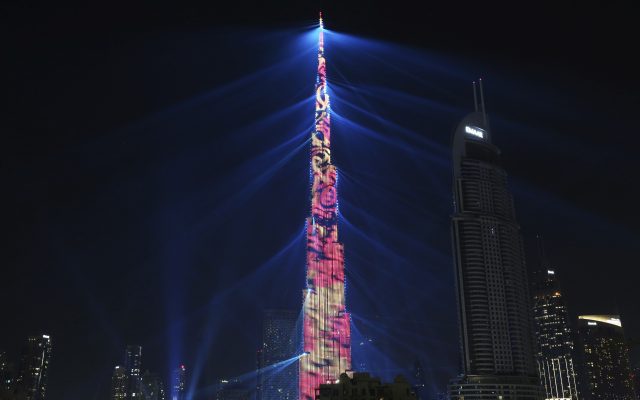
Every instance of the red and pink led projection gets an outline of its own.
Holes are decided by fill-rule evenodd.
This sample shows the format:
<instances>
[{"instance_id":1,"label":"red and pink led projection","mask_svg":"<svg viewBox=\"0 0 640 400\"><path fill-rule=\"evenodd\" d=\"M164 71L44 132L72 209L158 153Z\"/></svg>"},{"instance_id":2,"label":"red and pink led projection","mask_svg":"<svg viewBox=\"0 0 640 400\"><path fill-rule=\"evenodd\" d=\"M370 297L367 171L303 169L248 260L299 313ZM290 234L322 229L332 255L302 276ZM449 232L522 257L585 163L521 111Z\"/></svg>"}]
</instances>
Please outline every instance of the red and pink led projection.
<instances>
[{"instance_id":1,"label":"red and pink led projection","mask_svg":"<svg viewBox=\"0 0 640 400\"><path fill-rule=\"evenodd\" d=\"M335 382L343 371L351 369L350 317L345 308L345 284L343 244L338 241L337 190L336 186L337 174L335 166L331 164L330 149L330 108L326 82L326 63L324 55L324 40L322 20L320 15L320 25L316 90L315 127L311 139L311 167L312 181L311 204L311 217L307 218L307 288L304 293L303 349L306 354L300 358L299 388L301 400L315 400L315 390L322 383Z\"/></svg>"}]
</instances>

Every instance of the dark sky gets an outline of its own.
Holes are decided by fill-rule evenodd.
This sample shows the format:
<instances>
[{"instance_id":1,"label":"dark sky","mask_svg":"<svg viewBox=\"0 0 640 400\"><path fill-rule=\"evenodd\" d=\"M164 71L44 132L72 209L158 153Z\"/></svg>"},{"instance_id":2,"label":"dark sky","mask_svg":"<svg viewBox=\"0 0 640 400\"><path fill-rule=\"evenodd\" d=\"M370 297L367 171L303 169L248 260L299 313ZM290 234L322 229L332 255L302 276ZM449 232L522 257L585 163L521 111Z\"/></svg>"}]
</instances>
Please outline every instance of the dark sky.
<instances>
[{"instance_id":1,"label":"dark sky","mask_svg":"<svg viewBox=\"0 0 640 400\"><path fill-rule=\"evenodd\" d=\"M54 344L50 386L50 399L105 398L112 366L121 361L125 344L143 344L145 367L165 375L176 362L202 366L201 384L244 373L253 368L262 308L296 308L303 282L304 245L300 235L308 208L305 136L311 120L314 67L312 25L321 6L329 29L337 34L328 38L329 76L334 82L335 133L335 160L341 170L342 239L346 248L350 305L356 321L374 321L369 331L401 371L414 362L397 341L411 340L437 387L456 370L456 331L449 244L450 182L448 143L452 128L471 106L470 81L484 76L494 141L503 151L527 248L537 233L544 234L551 263L557 267L573 313L621 313L629 337L640 337L640 318L635 295L639 216L634 210L640 199L636 189L639 91L635 14L623 5L546 6L538 2L487 3L363 2L316 3L304 2L189 6L148 3L65 6L59 3L2 5L3 99L0 175L2 179L1 312L0 347L15 359L27 334L50 333ZM356 112L352 105L368 109L370 114Z\"/></svg>"}]
</instances>

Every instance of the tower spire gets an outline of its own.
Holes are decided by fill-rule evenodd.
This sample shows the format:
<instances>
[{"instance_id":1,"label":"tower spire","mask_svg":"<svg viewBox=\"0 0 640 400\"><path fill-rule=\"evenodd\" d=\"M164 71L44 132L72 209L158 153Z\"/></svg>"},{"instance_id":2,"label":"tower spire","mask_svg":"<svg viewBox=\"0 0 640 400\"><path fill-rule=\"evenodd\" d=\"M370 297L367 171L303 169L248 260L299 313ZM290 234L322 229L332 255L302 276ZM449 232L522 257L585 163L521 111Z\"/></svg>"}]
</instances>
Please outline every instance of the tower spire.
<instances>
[{"instance_id":1,"label":"tower spire","mask_svg":"<svg viewBox=\"0 0 640 400\"><path fill-rule=\"evenodd\" d=\"M323 56L324 52L324 27L323 22L322 13L320 10L319 17L319 28L318 49L318 56L320 57L321 53Z\"/></svg>"},{"instance_id":2,"label":"tower spire","mask_svg":"<svg viewBox=\"0 0 640 400\"><path fill-rule=\"evenodd\" d=\"M483 121L486 127L487 122L485 106L483 89L482 80L480 77L479 82L481 110L483 117Z\"/></svg>"},{"instance_id":3,"label":"tower spire","mask_svg":"<svg viewBox=\"0 0 640 400\"><path fill-rule=\"evenodd\" d=\"M474 109L476 113L478 110L477 92L476 83L477 82L473 81L473 86L474 104Z\"/></svg>"}]
</instances>

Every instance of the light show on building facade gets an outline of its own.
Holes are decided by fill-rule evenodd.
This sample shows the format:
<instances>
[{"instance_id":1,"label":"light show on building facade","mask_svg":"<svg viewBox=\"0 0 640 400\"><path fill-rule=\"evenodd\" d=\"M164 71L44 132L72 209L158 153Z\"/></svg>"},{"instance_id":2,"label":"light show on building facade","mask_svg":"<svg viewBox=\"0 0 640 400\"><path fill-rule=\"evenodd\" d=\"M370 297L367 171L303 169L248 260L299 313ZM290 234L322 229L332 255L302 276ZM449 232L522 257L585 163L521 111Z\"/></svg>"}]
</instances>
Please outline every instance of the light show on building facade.
<instances>
[{"instance_id":1,"label":"light show on building facade","mask_svg":"<svg viewBox=\"0 0 640 400\"><path fill-rule=\"evenodd\" d=\"M324 55L324 38L322 18L320 15L320 23L317 79L316 83L315 128L311 137L311 216L307 218L306 226L307 238L307 267L303 309L304 316L303 335L303 348L306 355L300 359L299 392L301 400L315 399L315 390L322 383L334 382L339 379L340 373L351 368L350 319L345 307L344 249L338 238L337 170L331 162L330 145L330 107L327 89L326 62Z\"/></svg>"}]
</instances>

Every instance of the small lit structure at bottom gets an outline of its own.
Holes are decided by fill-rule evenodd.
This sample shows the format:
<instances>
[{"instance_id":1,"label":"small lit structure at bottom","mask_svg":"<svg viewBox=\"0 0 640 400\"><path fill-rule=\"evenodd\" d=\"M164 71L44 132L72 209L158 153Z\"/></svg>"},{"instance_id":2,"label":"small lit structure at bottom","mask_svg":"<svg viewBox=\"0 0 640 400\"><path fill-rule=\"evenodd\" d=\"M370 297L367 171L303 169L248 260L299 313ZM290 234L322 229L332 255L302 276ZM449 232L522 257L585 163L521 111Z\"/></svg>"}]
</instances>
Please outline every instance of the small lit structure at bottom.
<instances>
[{"instance_id":1,"label":"small lit structure at bottom","mask_svg":"<svg viewBox=\"0 0 640 400\"><path fill-rule=\"evenodd\" d=\"M338 380L334 383L321 384L316 390L315 397L316 400L344 400L373 398L378 399L409 400L417 400L417 397L408 381L403 376L397 376L392 383L383 383L379 378L371 377L369 373L363 372L350 372L341 374Z\"/></svg>"}]
</instances>

